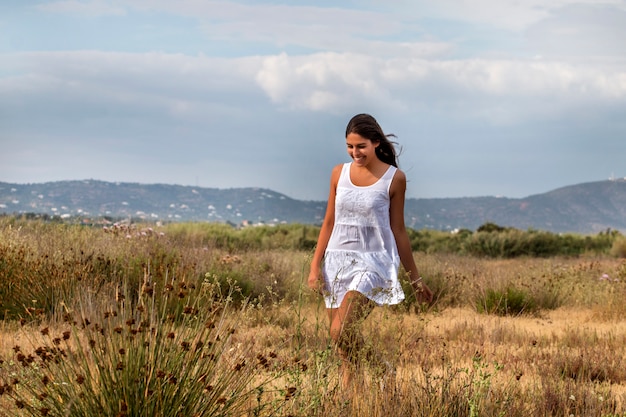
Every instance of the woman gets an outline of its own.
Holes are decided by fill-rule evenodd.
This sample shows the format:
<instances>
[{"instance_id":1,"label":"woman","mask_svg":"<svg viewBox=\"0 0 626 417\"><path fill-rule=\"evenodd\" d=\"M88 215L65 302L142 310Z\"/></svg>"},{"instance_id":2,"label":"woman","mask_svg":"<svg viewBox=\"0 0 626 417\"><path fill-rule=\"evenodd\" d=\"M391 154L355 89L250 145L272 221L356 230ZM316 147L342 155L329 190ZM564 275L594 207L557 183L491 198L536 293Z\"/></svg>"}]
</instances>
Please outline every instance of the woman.
<instances>
[{"instance_id":1,"label":"woman","mask_svg":"<svg viewBox=\"0 0 626 417\"><path fill-rule=\"evenodd\" d=\"M406 175L397 168L397 158L393 144L374 118L366 113L352 117L346 128L347 151L353 161L335 167L331 173L330 190L326 212L311 265L308 283L310 288L323 294L330 322L330 334L342 361L341 370L343 387L348 386L352 378L351 365L355 363L362 346L357 324L364 319L375 305L391 305L400 303L405 296L398 278L400 261L408 273L410 282L419 302L431 303L433 294L421 278L414 260L404 221L404 207L406 183Z\"/></svg>"}]
</instances>

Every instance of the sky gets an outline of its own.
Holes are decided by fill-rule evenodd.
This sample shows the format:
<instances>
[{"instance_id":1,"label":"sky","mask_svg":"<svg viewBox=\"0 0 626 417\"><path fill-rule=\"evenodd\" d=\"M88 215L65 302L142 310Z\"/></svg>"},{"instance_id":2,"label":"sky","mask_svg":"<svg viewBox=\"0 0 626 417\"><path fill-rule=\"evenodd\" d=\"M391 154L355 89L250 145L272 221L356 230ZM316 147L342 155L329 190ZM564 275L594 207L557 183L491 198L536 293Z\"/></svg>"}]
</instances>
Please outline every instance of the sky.
<instances>
[{"instance_id":1,"label":"sky","mask_svg":"<svg viewBox=\"0 0 626 417\"><path fill-rule=\"evenodd\" d=\"M147 0L3 0L0 5L0 181L20 184L89 179L118 182L158 183L217 188L262 187L302 200L326 200L332 166L349 161L344 138L346 123L357 113L371 113L387 133L394 133L400 148L399 167L407 174L407 198L498 196L521 198L569 185L626 176L626 0L363 0L359 1Z\"/></svg>"}]
</instances>

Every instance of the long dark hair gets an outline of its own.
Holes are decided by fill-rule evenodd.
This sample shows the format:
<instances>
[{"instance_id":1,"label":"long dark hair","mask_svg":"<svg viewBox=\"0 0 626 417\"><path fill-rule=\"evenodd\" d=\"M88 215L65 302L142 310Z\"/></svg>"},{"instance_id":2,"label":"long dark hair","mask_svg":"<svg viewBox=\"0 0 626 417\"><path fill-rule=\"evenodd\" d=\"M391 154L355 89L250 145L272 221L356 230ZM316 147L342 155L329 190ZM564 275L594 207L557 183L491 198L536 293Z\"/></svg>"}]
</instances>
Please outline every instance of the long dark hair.
<instances>
[{"instance_id":1,"label":"long dark hair","mask_svg":"<svg viewBox=\"0 0 626 417\"><path fill-rule=\"evenodd\" d=\"M385 134L381 127L373 116L366 114L357 114L349 122L346 128L346 137L351 133L357 134L375 143L379 143L379 145L376 149L376 154L379 159L384 162L397 168L397 154L394 145L396 143L389 140L390 137L396 137L392 134Z\"/></svg>"}]
</instances>

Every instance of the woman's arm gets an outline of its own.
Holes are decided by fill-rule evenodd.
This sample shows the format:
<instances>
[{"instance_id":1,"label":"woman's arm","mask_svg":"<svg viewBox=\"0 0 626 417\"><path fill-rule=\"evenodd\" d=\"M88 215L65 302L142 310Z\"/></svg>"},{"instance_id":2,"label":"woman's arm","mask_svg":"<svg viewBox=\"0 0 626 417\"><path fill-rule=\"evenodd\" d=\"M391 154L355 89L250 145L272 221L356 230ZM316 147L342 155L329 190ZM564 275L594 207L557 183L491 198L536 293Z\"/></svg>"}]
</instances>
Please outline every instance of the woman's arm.
<instances>
[{"instance_id":1,"label":"woman's arm","mask_svg":"<svg viewBox=\"0 0 626 417\"><path fill-rule=\"evenodd\" d=\"M415 292L416 299L420 302L432 303L433 293L424 282L423 282L414 259L407 231L406 230L404 218L404 211L406 184L406 176L402 171L397 170L394 176L390 189L390 224L396 243L401 262L404 268L409 274L409 280Z\"/></svg>"},{"instance_id":2,"label":"woman's arm","mask_svg":"<svg viewBox=\"0 0 626 417\"><path fill-rule=\"evenodd\" d=\"M333 170L331 174L330 187L329 195L324 219L319 234L315 251L311 262L310 271L308 279L308 284L309 288L315 291L321 291L322 287L321 282L322 277L321 270L321 264L334 226L335 216L335 199L338 180L342 169L342 165L337 165Z\"/></svg>"}]
</instances>

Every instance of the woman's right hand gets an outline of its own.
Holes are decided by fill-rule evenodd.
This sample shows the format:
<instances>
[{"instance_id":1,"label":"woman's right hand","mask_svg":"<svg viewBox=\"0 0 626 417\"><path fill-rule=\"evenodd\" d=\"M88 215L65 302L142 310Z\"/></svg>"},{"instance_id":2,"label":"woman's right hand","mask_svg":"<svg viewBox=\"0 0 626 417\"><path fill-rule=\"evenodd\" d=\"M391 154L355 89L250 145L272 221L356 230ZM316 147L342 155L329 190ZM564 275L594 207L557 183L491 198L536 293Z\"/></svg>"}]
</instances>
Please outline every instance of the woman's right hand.
<instances>
[{"instance_id":1,"label":"woman's right hand","mask_svg":"<svg viewBox=\"0 0 626 417\"><path fill-rule=\"evenodd\" d=\"M307 283L308 287L313 291L321 294L322 286L323 286L322 281L323 283L320 271L312 269L310 272Z\"/></svg>"}]
</instances>

